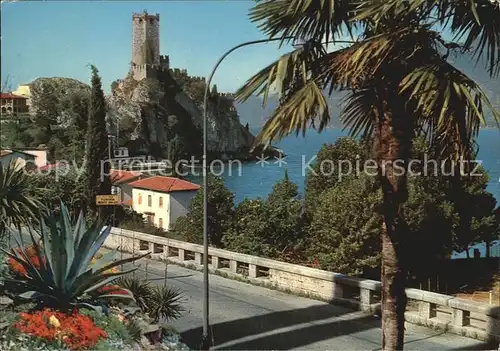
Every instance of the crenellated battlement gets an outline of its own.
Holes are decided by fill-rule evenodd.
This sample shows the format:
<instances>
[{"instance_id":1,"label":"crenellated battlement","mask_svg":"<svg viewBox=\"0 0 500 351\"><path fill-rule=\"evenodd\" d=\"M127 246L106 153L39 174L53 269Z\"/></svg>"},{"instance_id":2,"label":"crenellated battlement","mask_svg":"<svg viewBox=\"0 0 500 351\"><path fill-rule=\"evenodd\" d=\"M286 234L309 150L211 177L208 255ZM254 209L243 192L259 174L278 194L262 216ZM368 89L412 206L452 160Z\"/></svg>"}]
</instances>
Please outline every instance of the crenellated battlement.
<instances>
[{"instance_id":1,"label":"crenellated battlement","mask_svg":"<svg viewBox=\"0 0 500 351\"><path fill-rule=\"evenodd\" d=\"M162 69L164 69L168 70L170 67L169 56L167 55L160 55L160 65Z\"/></svg>"},{"instance_id":2,"label":"crenellated battlement","mask_svg":"<svg viewBox=\"0 0 500 351\"><path fill-rule=\"evenodd\" d=\"M142 13L133 13L133 18L134 22L136 20L138 21L146 19L150 20L154 20L159 21L160 19L160 18L159 14L150 15L145 9Z\"/></svg>"}]
</instances>

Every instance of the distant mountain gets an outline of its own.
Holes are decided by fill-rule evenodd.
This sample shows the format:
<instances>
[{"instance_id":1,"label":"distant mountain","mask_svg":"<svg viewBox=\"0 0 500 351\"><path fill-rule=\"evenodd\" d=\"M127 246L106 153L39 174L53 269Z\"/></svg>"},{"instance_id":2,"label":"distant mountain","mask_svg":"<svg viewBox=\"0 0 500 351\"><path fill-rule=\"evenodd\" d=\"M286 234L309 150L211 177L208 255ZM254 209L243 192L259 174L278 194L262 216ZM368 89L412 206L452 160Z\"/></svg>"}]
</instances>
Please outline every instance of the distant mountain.
<instances>
[{"instance_id":1,"label":"distant mountain","mask_svg":"<svg viewBox=\"0 0 500 351\"><path fill-rule=\"evenodd\" d=\"M449 61L477 82L489 96L490 100L496 107L500 109L500 85L499 81L489 77L488 73L484 68L483 64L476 65L474 60L461 54L460 56L451 58ZM246 125L247 122L251 128L261 127L276 108L278 105L278 99L276 95L271 95L268 99L266 108L262 107L263 98L256 96L252 96L244 103L236 103L236 107L240 118L241 124ZM332 119L330 125L332 127L342 127L341 123L339 119L340 109L340 101L343 95L340 93L335 93L330 97L329 102ZM496 126L491 117L487 119L489 126Z\"/></svg>"},{"instance_id":2,"label":"distant mountain","mask_svg":"<svg viewBox=\"0 0 500 351\"><path fill-rule=\"evenodd\" d=\"M242 125L249 124L250 128L262 127L266 121L272 114L278 105L278 97L275 95L270 95L268 99L266 107L263 107L263 98L259 96L251 96L245 103L235 103L240 119ZM336 92L329 98L329 107L330 105L332 119L330 123L330 127L341 127L341 123L339 118L340 112L340 104L343 94Z\"/></svg>"}]
</instances>

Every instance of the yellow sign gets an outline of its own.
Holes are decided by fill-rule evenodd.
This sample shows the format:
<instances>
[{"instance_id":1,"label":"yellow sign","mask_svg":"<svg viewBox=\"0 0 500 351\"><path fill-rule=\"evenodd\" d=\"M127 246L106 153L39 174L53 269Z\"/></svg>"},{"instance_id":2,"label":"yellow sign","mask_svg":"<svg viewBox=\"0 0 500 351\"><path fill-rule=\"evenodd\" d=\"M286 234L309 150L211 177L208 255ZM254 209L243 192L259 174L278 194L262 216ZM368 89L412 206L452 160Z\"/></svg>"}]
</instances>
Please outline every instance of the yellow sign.
<instances>
[{"instance_id":1,"label":"yellow sign","mask_svg":"<svg viewBox=\"0 0 500 351\"><path fill-rule=\"evenodd\" d=\"M120 195L116 195L96 195L96 205L101 206L119 205L121 201L120 199Z\"/></svg>"}]
</instances>

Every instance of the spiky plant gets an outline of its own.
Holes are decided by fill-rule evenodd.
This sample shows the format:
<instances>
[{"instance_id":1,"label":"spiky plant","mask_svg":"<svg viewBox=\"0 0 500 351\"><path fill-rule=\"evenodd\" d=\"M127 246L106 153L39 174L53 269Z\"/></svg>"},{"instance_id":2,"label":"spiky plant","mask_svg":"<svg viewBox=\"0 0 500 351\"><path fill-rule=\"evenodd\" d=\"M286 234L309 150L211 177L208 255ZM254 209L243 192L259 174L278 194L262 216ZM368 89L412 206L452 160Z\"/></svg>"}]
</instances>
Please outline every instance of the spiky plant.
<instances>
[{"instance_id":1,"label":"spiky plant","mask_svg":"<svg viewBox=\"0 0 500 351\"><path fill-rule=\"evenodd\" d=\"M471 50L479 62L483 59L492 78L500 76L500 4L496 0L259 0L249 16L269 38L281 40L281 44L303 43L253 76L236 94L237 101L244 101L253 94L263 94L265 103L270 92L278 92L280 103L257 138L257 143L265 143L292 133L305 132L311 126L323 130L328 124L330 117L326 96L336 90L346 91L346 100L340 117L353 134L374 135L374 152L378 162L379 176L384 196L384 222L380 230L382 246L382 346L384 350L402 349L404 341L405 284L407 265L404 260L407 255L407 230L403 208L407 198L407 171L412 140L416 135L424 134L432 145L440 151L443 159L470 159L476 153L474 139L478 134L480 125L485 125L486 113L490 112L493 120L500 122L500 112L494 108L479 85L448 61L451 54L462 54ZM346 46L346 38L351 40Z\"/></svg>"},{"instance_id":2,"label":"spiky plant","mask_svg":"<svg viewBox=\"0 0 500 351\"><path fill-rule=\"evenodd\" d=\"M143 311L147 311L149 302L151 298L153 291L149 281L136 278L128 276L119 278L116 282L117 285L126 289L131 292L133 296L138 307Z\"/></svg>"},{"instance_id":3,"label":"spiky plant","mask_svg":"<svg viewBox=\"0 0 500 351\"><path fill-rule=\"evenodd\" d=\"M126 325L126 327L132 340L139 342L141 339L142 334L142 330L140 325L134 318L130 319Z\"/></svg>"},{"instance_id":4,"label":"spiky plant","mask_svg":"<svg viewBox=\"0 0 500 351\"><path fill-rule=\"evenodd\" d=\"M0 166L0 238L1 240L11 226L18 228L29 223L37 218L38 213L44 209L43 205L33 194L31 190L32 180L23 168L16 166L15 162L11 161L8 165L4 165Z\"/></svg>"},{"instance_id":5,"label":"spiky plant","mask_svg":"<svg viewBox=\"0 0 500 351\"><path fill-rule=\"evenodd\" d=\"M156 323L160 321L160 319L167 319L165 320L180 318L181 312L185 309L181 306L182 296L178 290L166 287L167 286L156 286L152 288L152 293L149 302L147 313Z\"/></svg>"},{"instance_id":6,"label":"spiky plant","mask_svg":"<svg viewBox=\"0 0 500 351\"><path fill-rule=\"evenodd\" d=\"M9 251L2 249L10 258L23 267L26 273L18 279L5 279L6 283L15 285L20 293L19 297L63 310L68 310L78 306L97 308L102 304L102 299L127 298L133 298L131 292L124 290L118 293L101 291L101 288L136 269L120 272L112 272L111 269L147 256L149 253L139 256L110 262L108 253L91 265L90 263L110 233L111 227L107 226L103 229L101 221L96 221L87 230L82 212L75 226L71 225L69 213L65 205L61 201L60 214L57 218L53 215L40 220L47 225L40 225L39 233L41 237L41 242L35 239L34 231L28 226L31 243L39 264L35 266L26 251L21 239L15 236L18 248L13 248Z\"/></svg>"}]
</instances>

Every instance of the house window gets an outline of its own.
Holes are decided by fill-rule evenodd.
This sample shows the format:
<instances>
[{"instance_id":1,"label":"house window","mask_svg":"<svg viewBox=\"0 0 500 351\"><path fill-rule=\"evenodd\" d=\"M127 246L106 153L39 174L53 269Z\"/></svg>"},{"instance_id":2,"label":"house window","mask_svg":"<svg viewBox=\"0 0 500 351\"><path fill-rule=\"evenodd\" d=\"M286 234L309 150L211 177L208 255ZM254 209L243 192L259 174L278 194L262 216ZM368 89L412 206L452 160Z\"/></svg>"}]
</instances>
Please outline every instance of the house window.
<instances>
[{"instance_id":1,"label":"house window","mask_svg":"<svg viewBox=\"0 0 500 351\"><path fill-rule=\"evenodd\" d=\"M152 195L148 195L148 206L151 207L152 205Z\"/></svg>"},{"instance_id":2,"label":"house window","mask_svg":"<svg viewBox=\"0 0 500 351\"><path fill-rule=\"evenodd\" d=\"M161 218L159 218L158 225L160 228L163 228L163 219Z\"/></svg>"},{"instance_id":3,"label":"house window","mask_svg":"<svg viewBox=\"0 0 500 351\"><path fill-rule=\"evenodd\" d=\"M152 226L154 225L154 219L155 215L150 213L149 213L147 214L146 215L146 219L148 224Z\"/></svg>"},{"instance_id":4,"label":"house window","mask_svg":"<svg viewBox=\"0 0 500 351\"><path fill-rule=\"evenodd\" d=\"M163 197L159 197L159 208L163 208Z\"/></svg>"},{"instance_id":5,"label":"house window","mask_svg":"<svg viewBox=\"0 0 500 351\"><path fill-rule=\"evenodd\" d=\"M141 205L142 203L142 194L139 194L138 197L138 204Z\"/></svg>"}]
</instances>

